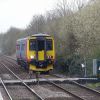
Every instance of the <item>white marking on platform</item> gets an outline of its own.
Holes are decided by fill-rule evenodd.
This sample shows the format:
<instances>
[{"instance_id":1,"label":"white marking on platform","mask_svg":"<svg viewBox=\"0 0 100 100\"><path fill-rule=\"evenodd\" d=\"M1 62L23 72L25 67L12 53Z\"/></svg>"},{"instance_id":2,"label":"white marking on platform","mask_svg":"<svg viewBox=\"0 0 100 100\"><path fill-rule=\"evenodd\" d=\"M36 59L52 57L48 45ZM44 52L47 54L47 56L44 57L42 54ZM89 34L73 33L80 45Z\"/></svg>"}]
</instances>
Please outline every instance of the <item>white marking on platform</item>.
<instances>
[{"instance_id":1,"label":"white marking on platform","mask_svg":"<svg viewBox=\"0 0 100 100\"><path fill-rule=\"evenodd\" d=\"M0 100L4 100L3 99L1 92L0 93Z\"/></svg>"}]
</instances>

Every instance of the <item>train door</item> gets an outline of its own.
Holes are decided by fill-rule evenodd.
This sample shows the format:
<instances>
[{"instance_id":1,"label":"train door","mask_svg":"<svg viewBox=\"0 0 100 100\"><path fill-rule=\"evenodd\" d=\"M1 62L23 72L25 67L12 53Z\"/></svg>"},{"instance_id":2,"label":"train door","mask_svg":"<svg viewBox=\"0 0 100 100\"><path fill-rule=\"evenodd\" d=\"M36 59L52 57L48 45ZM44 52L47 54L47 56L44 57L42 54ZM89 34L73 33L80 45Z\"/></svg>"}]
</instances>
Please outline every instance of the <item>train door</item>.
<instances>
[{"instance_id":1,"label":"train door","mask_svg":"<svg viewBox=\"0 0 100 100\"><path fill-rule=\"evenodd\" d=\"M37 57L39 61L41 61L45 60L45 40L43 39L39 39L41 40L37 40L37 49L38 47L37 53Z\"/></svg>"}]
</instances>

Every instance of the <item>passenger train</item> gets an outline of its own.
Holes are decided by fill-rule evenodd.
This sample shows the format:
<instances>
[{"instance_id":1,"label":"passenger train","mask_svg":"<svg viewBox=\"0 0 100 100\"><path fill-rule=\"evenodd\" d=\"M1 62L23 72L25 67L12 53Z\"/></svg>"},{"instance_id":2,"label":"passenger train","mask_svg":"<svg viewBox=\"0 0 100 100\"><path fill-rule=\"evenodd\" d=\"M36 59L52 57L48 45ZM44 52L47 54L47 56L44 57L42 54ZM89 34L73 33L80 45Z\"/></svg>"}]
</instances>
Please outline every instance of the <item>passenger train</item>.
<instances>
[{"instance_id":1,"label":"passenger train","mask_svg":"<svg viewBox=\"0 0 100 100\"><path fill-rule=\"evenodd\" d=\"M25 38L18 39L16 43L16 53L17 63L23 67L28 70L35 71L43 72L47 72L53 69L54 64L55 60L55 51L54 38L51 36L47 34L39 33L40 34L35 34L31 36L29 36Z\"/></svg>"}]
</instances>

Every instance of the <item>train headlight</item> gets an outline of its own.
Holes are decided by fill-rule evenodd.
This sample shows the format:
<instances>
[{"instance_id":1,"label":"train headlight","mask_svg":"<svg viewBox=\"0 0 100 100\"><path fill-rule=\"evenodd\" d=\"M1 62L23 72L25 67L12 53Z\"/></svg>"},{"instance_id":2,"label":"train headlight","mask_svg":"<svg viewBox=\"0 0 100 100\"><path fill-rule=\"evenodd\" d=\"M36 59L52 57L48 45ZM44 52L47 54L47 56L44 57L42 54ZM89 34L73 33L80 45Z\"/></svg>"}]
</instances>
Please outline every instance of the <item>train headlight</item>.
<instances>
[{"instance_id":1,"label":"train headlight","mask_svg":"<svg viewBox=\"0 0 100 100\"><path fill-rule=\"evenodd\" d=\"M47 56L48 59L53 59L53 56Z\"/></svg>"},{"instance_id":2,"label":"train headlight","mask_svg":"<svg viewBox=\"0 0 100 100\"><path fill-rule=\"evenodd\" d=\"M34 59L34 56L32 55L29 57L32 59Z\"/></svg>"}]
</instances>

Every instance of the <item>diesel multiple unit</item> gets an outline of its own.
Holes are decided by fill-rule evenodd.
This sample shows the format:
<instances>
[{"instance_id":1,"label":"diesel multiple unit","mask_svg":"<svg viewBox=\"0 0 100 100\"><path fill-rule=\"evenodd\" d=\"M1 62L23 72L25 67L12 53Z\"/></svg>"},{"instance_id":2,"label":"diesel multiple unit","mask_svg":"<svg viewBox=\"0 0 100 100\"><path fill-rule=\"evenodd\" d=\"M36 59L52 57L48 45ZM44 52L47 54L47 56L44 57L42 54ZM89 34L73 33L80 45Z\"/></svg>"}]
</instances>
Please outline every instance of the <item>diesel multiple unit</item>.
<instances>
[{"instance_id":1,"label":"diesel multiple unit","mask_svg":"<svg viewBox=\"0 0 100 100\"><path fill-rule=\"evenodd\" d=\"M16 55L18 64L22 66L26 69L33 71L44 71L46 72L53 69L55 58L55 49L53 36L52 38L50 35L46 34L38 33L40 34L35 34L31 36L29 36L25 38L18 39L16 45Z\"/></svg>"}]
</instances>

